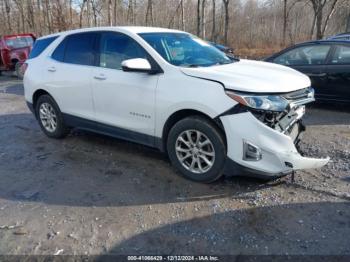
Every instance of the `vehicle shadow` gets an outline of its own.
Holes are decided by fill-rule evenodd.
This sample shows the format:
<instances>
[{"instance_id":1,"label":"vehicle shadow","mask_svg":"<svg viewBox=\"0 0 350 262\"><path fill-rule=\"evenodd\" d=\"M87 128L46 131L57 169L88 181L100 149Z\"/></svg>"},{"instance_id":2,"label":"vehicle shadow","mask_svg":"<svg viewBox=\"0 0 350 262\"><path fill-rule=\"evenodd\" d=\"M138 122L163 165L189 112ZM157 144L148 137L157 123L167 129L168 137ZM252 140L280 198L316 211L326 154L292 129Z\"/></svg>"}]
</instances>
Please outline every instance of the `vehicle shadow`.
<instances>
[{"instance_id":1,"label":"vehicle shadow","mask_svg":"<svg viewBox=\"0 0 350 262\"><path fill-rule=\"evenodd\" d=\"M272 186L256 179L238 178L223 179L213 184L204 184L192 182L178 175L173 169L164 155L156 150L147 147L100 135L79 131L75 131L66 138L61 140L49 139L41 131L33 115L29 114L16 114L0 116L0 198L16 201L32 201L58 205L79 206L127 206L196 201L233 197L240 198L244 193Z\"/></svg>"},{"instance_id":2,"label":"vehicle shadow","mask_svg":"<svg viewBox=\"0 0 350 262\"><path fill-rule=\"evenodd\" d=\"M142 255L234 255L238 256L247 255L345 255L349 258L350 252L350 202L315 202L313 203L299 203L226 211L210 215L159 226L136 235L111 248L102 258L113 258L113 255L123 254ZM263 260L263 256L255 260L245 260L244 257L231 258L227 261L287 261L286 257ZM313 261L318 257L304 256L302 261ZM336 261L349 261L339 257ZM325 259L321 261L334 261Z\"/></svg>"}]
</instances>

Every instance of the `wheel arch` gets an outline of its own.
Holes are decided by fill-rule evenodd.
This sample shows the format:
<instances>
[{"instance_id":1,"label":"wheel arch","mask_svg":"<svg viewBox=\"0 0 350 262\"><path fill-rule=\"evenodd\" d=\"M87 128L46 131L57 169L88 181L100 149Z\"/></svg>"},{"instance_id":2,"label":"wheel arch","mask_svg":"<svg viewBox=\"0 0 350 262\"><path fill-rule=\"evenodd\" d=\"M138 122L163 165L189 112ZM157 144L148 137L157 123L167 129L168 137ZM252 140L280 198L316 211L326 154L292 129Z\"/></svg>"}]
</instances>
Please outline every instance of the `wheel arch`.
<instances>
[{"instance_id":1,"label":"wheel arch","mask_svg":"<svg viewBox=\"0 0 350 262\"><path fill-rule=\"evenodd\" d=\"M226 146L227 146L225 130L223 125L220 119L218 118L214 118L214 119L208 115L198 110L192 109L181 109L171 114L165 122L164 127L163 125L162 136L160 146L158 146L163 152L167 152L166 144L167 144L168 135L172 127L179 121L185 118L192 116L200 116L208 120L216 126L220 132L224 140Z\"/></svg>"},{"instance_id":2,"label":"wheel arch","mask_svg":"<svg viewBox=\"0 0 350 262\"><path fill-rule=\"evenodd\" d=\"M47 91L43 89L39 89L35 91L32 96L32 100L34 111L36 107L36 104L40 96L45 95L49 95L53 100L53 98L48 91Z\"/></svg>"}]
</instances>

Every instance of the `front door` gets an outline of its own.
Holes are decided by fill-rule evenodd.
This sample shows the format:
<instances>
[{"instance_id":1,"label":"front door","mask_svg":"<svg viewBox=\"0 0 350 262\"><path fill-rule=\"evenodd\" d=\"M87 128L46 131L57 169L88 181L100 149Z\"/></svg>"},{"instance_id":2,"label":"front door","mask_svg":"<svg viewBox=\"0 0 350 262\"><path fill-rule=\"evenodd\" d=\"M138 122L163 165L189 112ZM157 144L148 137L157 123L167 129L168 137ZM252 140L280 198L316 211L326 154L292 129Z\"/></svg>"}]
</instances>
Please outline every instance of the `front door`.
<instances>
[{"instance_id":1,"label":"front door","mask_svg":"<svg viewBox=\"0 0 350 262\"><path fill-rule=\"evenodd\" d=\"M135 58L147 58L147 53L137 42L128 36L121 33L113 32L102 32L99 41L99 55L98 66L93 69L92 77L93 97L95 108L95 114L98 121L111 127L115 127L116 136L143 143L150 144L150 141L139 141L149 139L154 136L155 128L155 98L158 76L140 72L126 72L122 70L121 63L125 60Z\"/></svg>"},{"instance_id":2,"label":"front door","mask_svg":"<svg viewBox=\"0 0 350 262\"><path fill-rule=\"evenodd\" d=\"M331 100L343 101L350 102L350 44L342 44L337 46L329 63L327 67L329 91L328 98Z\"/></svg>"}]
</instances>

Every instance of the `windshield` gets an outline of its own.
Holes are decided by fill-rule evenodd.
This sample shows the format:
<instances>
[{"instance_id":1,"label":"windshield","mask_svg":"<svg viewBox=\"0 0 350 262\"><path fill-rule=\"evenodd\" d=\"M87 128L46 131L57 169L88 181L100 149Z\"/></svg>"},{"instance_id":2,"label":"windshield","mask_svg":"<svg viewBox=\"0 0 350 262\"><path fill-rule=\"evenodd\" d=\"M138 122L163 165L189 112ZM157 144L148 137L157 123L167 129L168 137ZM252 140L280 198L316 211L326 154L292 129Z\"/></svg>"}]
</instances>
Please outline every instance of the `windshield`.
<instances>
[{"instance_id":1,"label":"windshield","mask_svg":"<svg viewBox=\"0 0 350 262\"><path fill-rule=\"evenodd\" d=\"M9 48L15 48L13 49L27 47L32 46L33 42L33 38L30 36L21 36L19 37L12 37L5 40L6 44Z\"/></svg>"},{"instance_id":2,"label":"windshield","mask_svg":"<svg viewBox=\"0 0 350 262\"><path fill-rule=\"evenodd\" d=\"M194 67L204 67L231 63L234 61L231 59L222 52L205 41L191 35L184 33L143 33L139 35L159 53L166 61L175 66Z\"/></svg>"}]
</instances>

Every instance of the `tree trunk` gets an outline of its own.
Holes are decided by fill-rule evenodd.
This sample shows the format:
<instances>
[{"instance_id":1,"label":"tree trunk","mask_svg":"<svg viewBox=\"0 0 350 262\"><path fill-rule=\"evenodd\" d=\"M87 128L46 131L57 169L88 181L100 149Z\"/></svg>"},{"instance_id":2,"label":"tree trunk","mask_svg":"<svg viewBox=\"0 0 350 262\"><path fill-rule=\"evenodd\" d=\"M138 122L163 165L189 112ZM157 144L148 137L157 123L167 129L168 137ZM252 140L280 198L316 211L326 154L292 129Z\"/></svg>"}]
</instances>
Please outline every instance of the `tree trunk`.
<instances>
[{"instance_id":1,"label":"tree trunk","mask_svg":"<svg viewBox=\"0 0 350 262\"><path fill-rule=\"evenodd\" d=\"M199 36L201 32L200 31L200 23L201 25L200 21L201 23L200 17L200 13L201 1L199 0L197 0L197 29L196 33L197 31L197 36Z\"/></svg>"},{"instance_id":2,"label":"tree trunk","mask_svg":"<svg viewBox=\"0 0 350 262\"><path fill-rule=\"evenodd\" d=\"M83 0L82 4L81 5L80 11L79 24L79 28L82 28L82 19L84 11L84 8L87 0Z\"/></svg>"},{"instance_id":3,"label":"tree trunk","mask_svg":"<svg viewBox=\"0 0 350 262\"><path fill-rule=\"evenodd\" d=\"M129 0L128 4L128 8L127 19L128 23L134 24L135 20L134 22L134 7L133 0Z\"/></svg>"},{"instance_id":4,"label":"tree trunk","mask_svg":"<svg viewBox=\"0 0 350 262\"><path fill-rule=\"evenodd\" d=\"M201 13L201 36L202 38L206 38L206 15L205 10L206 4L206 0L202 0Z\"/></svg>"},{"instance_id":5,"label":"tree trunk","mask_svg":"<svg viewBox=\"0 0 350 262\"><path fill-rule=\"evenodd\" d=\"M286 39L287 23L287 0L284 0L283 15L283 45L284 47L286 43Z\"/></svg>"},{"instance_id":6,"label":"tree trunk","mask_svg":"<svg viewBox=\"0 0 350 262\"><path fill-rule=\"evenodd\" d=\"M216 42L216 3L215 5L216 1L217 0L212 0L212 30L211 37L212 41Z\"/></svg>"},{"instance_id":7,"label":"tree trunk","mask_svg":"<svg viewBox=\"0 0 350 262\"><path fill-rule=\"evenodd\" d=\"M229 19L230 19L229 14L229 6L230 0L223 0L224 6L225 17L224 18L224 42L226 46L228 43L228 35Z\"/></svg>"},{"instance_id":8,"label":"tree trunk","mask_svg":"<svg viewBox=\"0 0 350 262\"><path fill-rule=\"evenodd\" d=\"M70 28L74 27L73 24L73 16L72 1L74 0L70 0L69 3L69 7L70 21Z\"/></svg>"},{"instance_id":9,"label":"tree trunk","mask_svg":"<svg viewBox=\"0 0 350 262\"><path fill-rule=\"evenodd\" d=\"M8 29L8 31L10 34L12 30L11 21L10 15L11 11L11 8L9 2L9 0L5 0L5 3L6 17Z\"/></svg>"},{"instance_id":10,"label":"tree trunk","mask_svg":"<svg viewBox=\"0 0 350 262\"><path fill-rule=\"evenodd\" d=\"M316 16L314 15L311 28L310 33L310 39L313 39L314 29L315 31L316 20Z\"/></svg>"},{"instance_id":11,"label":"tree trunk","mask_svg":"<svg viewBox=\"0 0 350 262\"><path fill-rule=\"evenodd\" d=\"M323 11L321 5L319 5L321 4L317 5L315 10L316 10L315 14L316 18L316 39L321 39L322 37L322 27Z\"/></svg>"},{"instance_id":12,"label":"tree trunk","mask_svg":"<svg viewBox=\"0 0 350 262\"><path fill-rule=\"evenodd\" d=\"M116 26L117 24L117 12L118 0L114 0L114 4L113 15L113 25Z\"/></svg>"},{"instance_id":13,"label":"tree trunk","mask_svg":"<svg viewBox=\"0 0 350 262\"><path fill-rule=\"evenodd\" d=\"M112 9L112 0L108 0L107 10L108 8L107 12L108 26L112 26L112 13L111 15Z\"/></svg>"},{"instance_id":14,"label":"tree trunk","mask_svg":"<svg viewBox=\"0 0 350 262\"><path fill-rule=\"evenodd\" d=\"M185 30L185 20L184 11L185 13L184 4L184 0L181 0L181 28L184 32Z\"/></svg>"},{"instance_id":15,"label":"tree trunk","mask_svg":"<svg viewBox=\"0 0 350 262\"><path fill-rule=\"evenodd\" d=\"M152 0L148 0L147 5L146 15L145 20L145 24L148 25L149 25L153 26L153 4Z\"/></svg>"},{"instance_id":16,"label":"tree trunk","mask_svg":"<svg viewBox=\"0 0 350 262\"><path fill-rule=\"evenodd\" d=\"M330 8L329 11L328 15L327 15L325 20L323 29L322 30L322 37L324 36L326 31L328 27L328 23L330 18L331 18L334 13L336 5L338 1L339 0L334 0L332 3Z\"/></svg>"}]
</instances>

